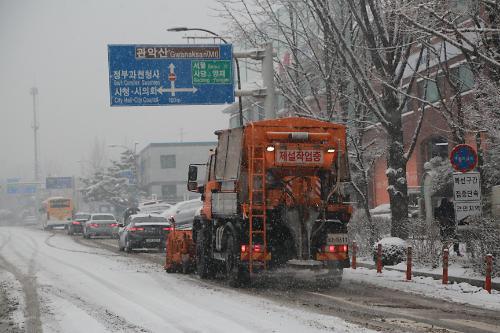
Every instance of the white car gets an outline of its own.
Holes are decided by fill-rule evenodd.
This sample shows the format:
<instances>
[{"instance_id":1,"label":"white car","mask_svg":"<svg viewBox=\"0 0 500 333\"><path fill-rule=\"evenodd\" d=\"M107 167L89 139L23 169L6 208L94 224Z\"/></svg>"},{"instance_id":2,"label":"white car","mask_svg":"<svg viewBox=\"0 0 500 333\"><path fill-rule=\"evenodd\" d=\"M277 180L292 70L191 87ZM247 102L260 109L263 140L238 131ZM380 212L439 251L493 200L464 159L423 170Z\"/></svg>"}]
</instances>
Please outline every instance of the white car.
<instances>
[{"instance_id":1,"label":"white car","mask_svg":"<svg viewBox=\"0 0 500 333\"><path fill-rule=\"evenodd\" d=\"M89 238L97 236L107 236L115 238L119 237L118 236L118 229L119 225L116 219L113 214L97 213L91 215L89 220L85 222L83 230L83 238Z\"/></svg>"},{"instance_id":2,"label":"white car","mask_svg":"<svg viewBox=\"0 0 500 333\"><path fill-rule=\"evenodd\" d=\"M195 215L199 214L199 211L203 204L203 202L199 199L195 199L193 200L183 201L176 204L166 211L161 214L163 216L170 222L175 222L176 226L180 226L188 224L192 224L194 219Z\"/></svg>"}]
</instances>

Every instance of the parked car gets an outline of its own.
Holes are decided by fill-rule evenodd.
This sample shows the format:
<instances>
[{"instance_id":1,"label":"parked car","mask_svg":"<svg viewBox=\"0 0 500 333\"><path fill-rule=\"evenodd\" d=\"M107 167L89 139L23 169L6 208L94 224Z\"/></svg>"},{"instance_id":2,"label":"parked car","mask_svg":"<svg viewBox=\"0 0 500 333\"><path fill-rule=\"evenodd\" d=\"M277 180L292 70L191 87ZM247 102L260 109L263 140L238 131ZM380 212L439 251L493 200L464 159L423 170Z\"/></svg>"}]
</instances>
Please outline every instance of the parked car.
<instances>
[{"instance_id":1,"label":"parked car","mask_svg":"<svg viewBox=\"0 0 500 333\"><path fill-rule=\"evenodd\" d=\"M172 207L172 204L170 204L164 201L147 201L149 202L144 202L139 205L138 208L140 213L145 214L159 214L167 210Z\"/></svg>"},{"instance_id":2,"label":"parked car","mask_svg":"<svg viewBox=\"0 0 500 333\"><path fill-rule=\"evenodd\" d=\"M171 230L171 224L166 218L159 215L151 214L136 214L129 217L127 225L119 229L119 238L118 242L119 250L129 252L137 248L158 248L161 252L165 247L165 240Z\"/></svg>"},{"instance_id":3,"label":"parked car","mask_svg":"<svg viewBox=\"0 0 500 333\"><path fill-rule=\"evenodd\" d=\"M160 215L164 216L170 222L175 222L176 226L180 226L188 224L192 224L195 216L199 211L203 204L200 199L195 199L193 200L183 201L176 204Z\"/></svg>"},{"instance_id":4,"label":"parked car","mask_svg":"<svg viewBox=\"0 0 500 333\"><path fill-rule=\"evenodd\" d=\"M68 235L72 235L76 233L83 233L83 227L85 223L86 222L90 219L91 215L90 213L82 213L80 212L75 214L72 220L68 225L67 231Z\"/></svg>"},{"instance_id":5,"label":"parked car","mask_svg":"<svg viewBox=\"0 0 500 333\"><path fill-rule=\"evenodd\" d=\"M90 219L85 222L83 230L83 238L89 238L97 236L101 236L118 237L118 223L116 219L113 214L108 214L99 213L95 214L91 214Z\"/></svg>"}]
</instances>

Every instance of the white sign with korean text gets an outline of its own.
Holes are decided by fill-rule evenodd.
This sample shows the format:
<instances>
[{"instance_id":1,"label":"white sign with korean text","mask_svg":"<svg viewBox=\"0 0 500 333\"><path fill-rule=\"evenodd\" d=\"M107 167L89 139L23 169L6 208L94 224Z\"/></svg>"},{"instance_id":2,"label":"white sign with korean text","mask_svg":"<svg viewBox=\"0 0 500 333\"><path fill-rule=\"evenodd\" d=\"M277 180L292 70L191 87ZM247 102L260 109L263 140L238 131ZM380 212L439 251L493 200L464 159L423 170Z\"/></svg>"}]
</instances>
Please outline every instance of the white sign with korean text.
<instances>
[{"instance_id":1,"label":"white sign with korean text","mask_svg":"<svg viewBox=\"0 0 500 333\"><path fill-rule=\"evenodd\" d=\"M455 207L455 211L456 221L459 222L464 219L470 216L481 216L482 212L481 206L481 202L480 201L477 201L473 202L456 202L454 203Z\"/></svg>"},{"instance_id":2,"label":"white sign with korean text","mask_svg":"<svg viewBox=\"0 0 500 333\"><path fill-rule=\"evenodd\" d=\"M320 150L309 150L287 149L278 149L276 152L276 162L279 164L294 164L298 165L305 164L323 164L323 156L324 152Z\"/></svg>"},{"instance_id":3,"label":"white sign with korean text","mask_svg":"<svg viewBox=\"0 0 500 333\"><path fill-rule=\"evenodd\" d=\"M480 202L481 198L480 178L480 174L477 172L469 172L465 173L453 173L453 182L454 202L461 202L476 201Z\"/></svg>"}]
</instances>

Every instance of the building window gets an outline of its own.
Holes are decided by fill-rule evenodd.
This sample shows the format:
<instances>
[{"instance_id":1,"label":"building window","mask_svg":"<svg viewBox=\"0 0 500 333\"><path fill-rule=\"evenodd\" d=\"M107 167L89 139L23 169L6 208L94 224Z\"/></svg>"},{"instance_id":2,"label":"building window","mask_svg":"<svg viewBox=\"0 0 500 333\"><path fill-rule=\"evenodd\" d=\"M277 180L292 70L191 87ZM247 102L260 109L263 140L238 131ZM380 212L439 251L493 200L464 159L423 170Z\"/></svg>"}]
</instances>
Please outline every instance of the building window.
<instances>
[{"instance_id":1,"label":"building window","mask_svg":"<svg viewBox=\"0 0 500 333\"><path fill-rule=\"evenodd\" d=\"M176 200L177 198L177 187L174 183L174 185L162 185L161 190L162 194L162 198L165 200Z\"/></svg>"},{"instance_id":2,"label":"building window","mask_svg":"<svg viewBox=\"0 0 500 333\"><path fill-rule=\"evenodd\" d=\"M172 168L176 168L176 155L162 155L160 156L161 168L163 169Z\"/></svg>"},{"instance_id":3,"label":"building window","mask_svg":"<svg viewBox=\"0 0 500 333\"><path fill-rule=\"evenodd\" d=\"M451 70L451 79L453 83L456 87L458 92L465 92L471 90L474 86L474 74L470 68L467 64L463 64L457 67L456 67Z\"/></svg>"},{"instance_id":4,"label":"building window","mask_svg":"<svg viewBox=\"0 0 500 333\"><path fill-rule=\"evenodd\" d=\"M448 157L448 143L446 138L437 136L439 137L432 137L428 139L423 142L423 160L428 161L435 157L439 157L445 161Z\"/></svg>"}]
</instances>

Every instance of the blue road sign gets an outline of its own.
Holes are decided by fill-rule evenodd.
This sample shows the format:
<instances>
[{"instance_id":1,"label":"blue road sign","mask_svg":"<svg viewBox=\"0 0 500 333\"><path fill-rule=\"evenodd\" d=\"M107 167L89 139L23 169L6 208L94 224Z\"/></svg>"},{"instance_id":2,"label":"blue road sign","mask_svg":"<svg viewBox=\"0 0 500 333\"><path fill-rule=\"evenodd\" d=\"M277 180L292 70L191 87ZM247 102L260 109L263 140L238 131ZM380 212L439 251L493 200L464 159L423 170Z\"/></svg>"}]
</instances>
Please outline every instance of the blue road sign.
<instances>
[{"instance_id":1,"label":"blue road sign","mask_svg":"<svg viewBox=\"0 0 500 333\"><path fill-rule=\"evenodd\" d=\"M47 177L46 180L46 189L68 189L73 188L73 178L71 177Z\"/></svg>"},{"instance_id":2,"label":"blue road sign","mask_svg":"<svg viewBox=\"0 0 500 333\"><path fill-rule=\"evenodd\" d=\"M136 183L136 182L133 170L127 169L128 170L123 170L119 173L122 178L126 178L128 182L129 185L135 185Z\"/></svg>"},{"instance_id":3,"label":"blue road sign","mask_svg":"<svg viewBox=\"0 0 500 333\"><path fill-rule=\"evenodd\" d=\"M478 161L478 157L476 152L472 146L465 144L459 144L453 148L450 154L450 161L454 169L461 172L467 172L473 170L476 166Z\"/></svg>"},{"instance_id":4,"label":"blue road sign","mask_svg":"<svg viewBox=\"0 0 500 333\"><path fill-rule=\"evenodd\" d=\"M150 106L192 104L219 104L234 103L234 88L232 50L232 44L212 45L108 45L109 78L110 88L110 106Z\"/></svg>"},{"instance_id":5,"label":"blue road sign","mask_svg":"<svg viewBox=\"0 0 500 333\"><path fill-rule=\"evenodd\" d=\"M6 191L7 189L7 194L15 195L22 194L35 194L37 191L37 184L29 183L8 183L7 186Z\"/></svg>"}]
</instances>

